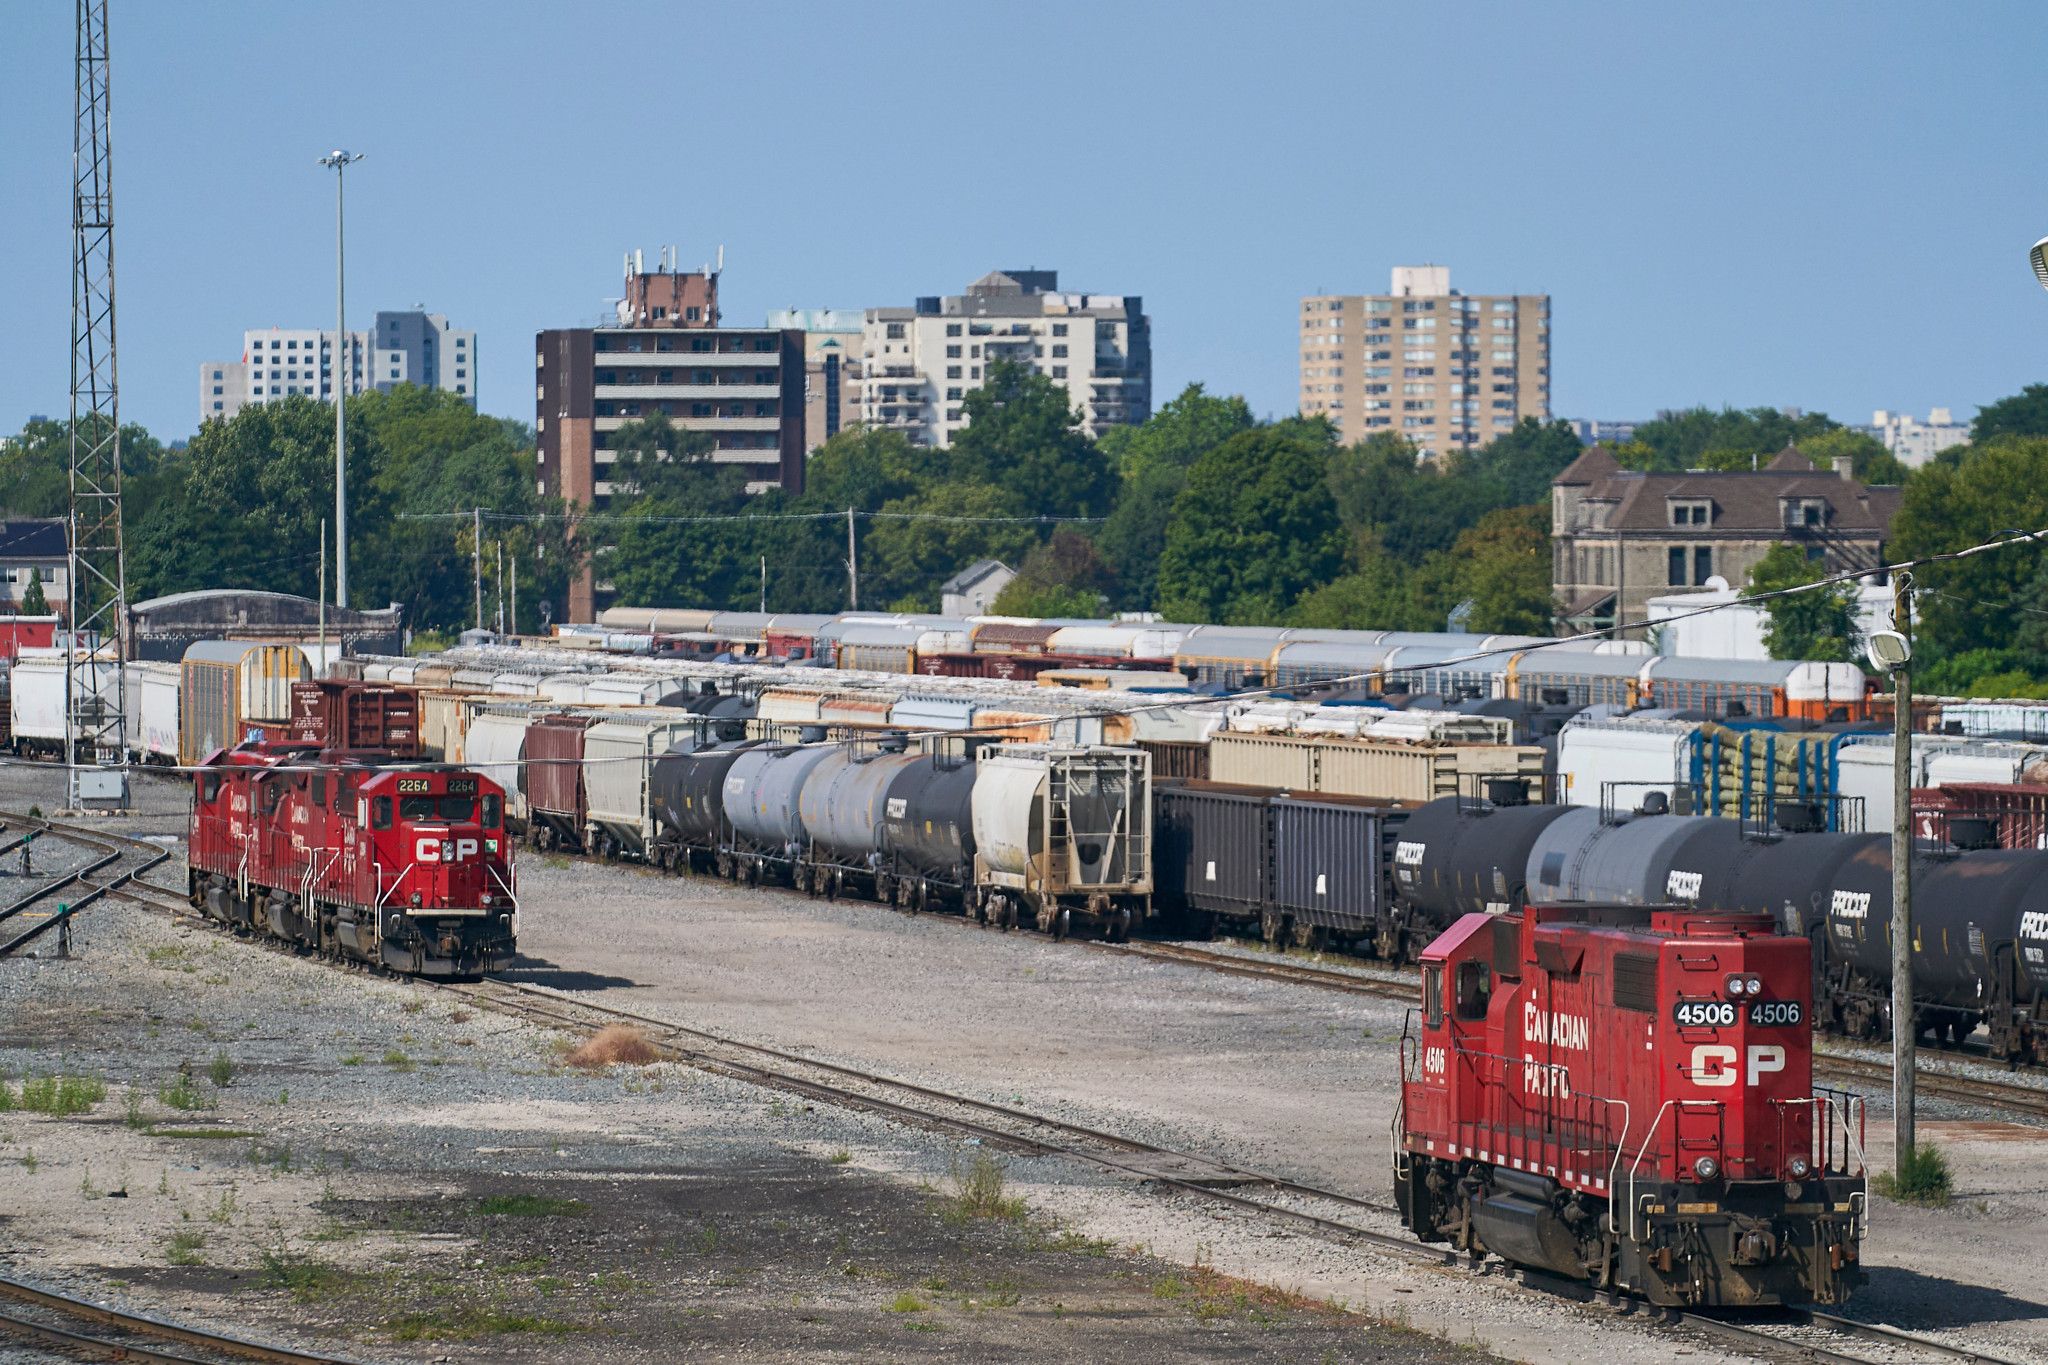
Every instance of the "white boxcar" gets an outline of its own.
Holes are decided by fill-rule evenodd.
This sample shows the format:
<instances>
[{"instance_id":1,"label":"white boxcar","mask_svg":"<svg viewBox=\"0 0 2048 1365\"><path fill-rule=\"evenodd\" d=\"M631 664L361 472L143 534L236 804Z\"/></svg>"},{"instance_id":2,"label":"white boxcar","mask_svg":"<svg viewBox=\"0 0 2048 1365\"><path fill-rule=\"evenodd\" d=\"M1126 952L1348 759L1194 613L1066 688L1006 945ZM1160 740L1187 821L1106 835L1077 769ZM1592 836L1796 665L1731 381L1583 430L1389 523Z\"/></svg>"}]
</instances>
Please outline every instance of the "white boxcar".
<instances>
[{"instance_id":1,"label":"white boxcar","mask_svg":"<svg viewBox=\"0 0 2048 1365\"><path fill-rule=\"evenodd\" d=\"M62 656L23 654L15 660L10 673L8 702L11 739L16 753L62 751L65 734L65 661Z\"/></svg>"},{"instance_id":2,"label":"white boxcar","mask_svg":"<svg viewBox=\"0 0 2048 1365\"><path fill-rule=\"evenodd\" d=\"M585 730L583 757L588 826L585 848L643 858L656 837L656 817L650 801L652 763L679 742L703 737L705 719L678 708L648 707L608 714Z\"/></svg>"},{"instance_id":3,"label":"white boxcar","mask_svg":"<svg viewBox=\"0 0 2048 1365\"><path fill-rule=\"evenodd\" d=\"M1601 806L1604 798L1620 811L1635 810L1649 792L1660 791L1679 810L1679 794L1691 790L1690 762L1696 723L1662 720L1583 721L1575 718L1559 729L1556 747L1557 799L1562 805Z\"/></svg>"},{"instance_id":4,"label":"white boxcar","mask_svg":"<svg viewBox=\"0 0 2048 1365\"><path fill-rule=\"evenodd\" d=\"M173 766L177 764L180 733L180 664L162 661L131 661L124 665L124 718L128 746L139 762Z\"/></svg>"}]
</instances>

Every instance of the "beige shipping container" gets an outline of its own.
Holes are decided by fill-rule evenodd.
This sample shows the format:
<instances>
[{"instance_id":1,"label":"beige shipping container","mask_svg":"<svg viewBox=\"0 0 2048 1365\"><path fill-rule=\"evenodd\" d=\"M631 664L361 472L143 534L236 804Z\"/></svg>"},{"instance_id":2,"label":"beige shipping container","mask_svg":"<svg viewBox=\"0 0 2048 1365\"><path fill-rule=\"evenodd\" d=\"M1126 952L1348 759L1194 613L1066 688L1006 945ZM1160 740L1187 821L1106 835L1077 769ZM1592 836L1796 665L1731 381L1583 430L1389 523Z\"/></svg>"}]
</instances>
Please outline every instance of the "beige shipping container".
<instances>
[{"instance_id":1,"label":"beige shipping container","mask_svg":"<svg viewBox=\"0 0 2048 1365\"><path fill-rule=\"evenodd\" d=\"M1545 755L1539 746L1410 744L1276 735L1219 733L1210 741L1210 777L1214 781L1300 791L1313 791L1390 801L1423 802L1445 795L1480 795L1487 777L1526 777L1540 789Z\"/></svg>"},{"instance_id":2,"label":"beige shipping container","mask_svg":"<svg viewBox=\"0 0 2048 1365\"><path fill-rule=\"evenodd\" d=\"M1316 791L1317 744L1294 737L1246 733L1224 732L1213 735L1209 742L1209 779L1216 782L1299 791Z\"/></svg>"},{"instance_id":3,"label":"beige shipping container","mask_svg":"<svg viewBox=\"0 0 2048 1365\"><path fill-rule=\"evenodd\" d=\"M203 640L188 647L181 662L180 762L196 765L217 748L230 748L242 741L250 721L287 721L292 717L291 684L311 677L304 655L295 645Z\"/></svg>"}]
</instances>

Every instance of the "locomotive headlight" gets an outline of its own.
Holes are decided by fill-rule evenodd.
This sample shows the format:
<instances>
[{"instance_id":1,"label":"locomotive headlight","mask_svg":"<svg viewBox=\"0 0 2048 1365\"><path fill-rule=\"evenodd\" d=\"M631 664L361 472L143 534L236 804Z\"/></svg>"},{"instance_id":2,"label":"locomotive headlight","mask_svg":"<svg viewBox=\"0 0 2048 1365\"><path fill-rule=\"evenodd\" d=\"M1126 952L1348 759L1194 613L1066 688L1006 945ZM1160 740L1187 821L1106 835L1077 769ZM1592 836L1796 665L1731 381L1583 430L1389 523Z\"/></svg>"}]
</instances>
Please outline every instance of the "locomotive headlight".
<instances>
[{"instance_id":1,"label":"locomotive headlight","mask_svg":"<svg viewBox=\"0 0 2048 1365\"><path fill-rule=\"evenodd\" d=\"M1747 986L1744 978L1739 975L1731 975L1726 978L1725 987L1730 996L1740 997L1745 993Z\"/></svg>"},{"instance_id":2,"label":"locomotive headlight","mask_svg":"<svg viewBox=\"0 0 2048 1365\"><path fill-rule=\"evenodd\" d=\"M1712 1156L1701 1156L1694 1164L1694 1171L1700 1181L1710 1181L1716 1178L1720 1170L1718 1161Z\"/></svg>"},{"instance_id":3,"label":"locomotive headlight","mask_svg":"<svg viewBox=\"0 0 2048 1365\"><path fill-rule=\"evenodd\" d=\"M443 841L440 845L440 859L444 862L452 862L455 857L455 844L451 841Z\"/></svg>"},{"instance_id":4,"label":"locomotive headlight","mask_svg":"<svg viewBox=\"0 0 2048 1365\"><path fill-rule=\"evenodd\" d=\"M492 896L488 893L483 893L480 898L480 904L487 909L492 903Z\"/></svg>"},{"instance_id":5,"label":"locomotive headlight","mask_svg":"<svg viewBox=\"0 0 2048 1365\"><path fill-rule=\"evenodd\" d=\"M1759 996L1763 988L1763 984L1757 976L1748 976L1745 982L1745 991L1751 996Z\"/></svg>"},{"instance_id":6,"label":"locomotive headlight","mask_svg":"<svg viewBox=\"0 0 2048 1365\"><path fill-rule=\"evenodd\" d=\"M422 903L422 897L420 892L415 892L410 894L410 905L414 907L419 907Z\"/></svg>"},{"instance_id":7,"label":"locomotive headlight","mask_svg":"<svg viewBox=\"0 0 2048 1365\"><path fill-rule=\"evenodd\" d=\"M1811 1173L1811 1164L1806 1157L1795 1155L1787 1162L1787 1172L1795 1180L1805 1180Z\"/></svg>"}]
</instances>

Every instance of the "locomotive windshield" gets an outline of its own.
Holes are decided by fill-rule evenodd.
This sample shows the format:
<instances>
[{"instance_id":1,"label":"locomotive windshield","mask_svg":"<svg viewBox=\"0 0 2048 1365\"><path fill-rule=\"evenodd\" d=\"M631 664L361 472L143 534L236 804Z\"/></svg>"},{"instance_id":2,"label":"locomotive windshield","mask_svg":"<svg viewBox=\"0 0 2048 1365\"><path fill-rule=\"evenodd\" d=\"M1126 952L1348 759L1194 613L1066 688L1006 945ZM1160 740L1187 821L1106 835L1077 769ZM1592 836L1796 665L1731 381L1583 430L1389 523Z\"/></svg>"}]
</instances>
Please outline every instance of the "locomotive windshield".
<instances>
[{"instance_id":1,"label":"locomotive windshield","mask_svg":"<svg viewBox=\"0 0 2048 1365\"><path fill-rule=\"evenodd\" d=\"M472 818L475 802L468 796L442 796L420 795L402 797L400 804L400 817L407 822L442 821L453 823L467 823Z\"/></svg>"}]
</instances>

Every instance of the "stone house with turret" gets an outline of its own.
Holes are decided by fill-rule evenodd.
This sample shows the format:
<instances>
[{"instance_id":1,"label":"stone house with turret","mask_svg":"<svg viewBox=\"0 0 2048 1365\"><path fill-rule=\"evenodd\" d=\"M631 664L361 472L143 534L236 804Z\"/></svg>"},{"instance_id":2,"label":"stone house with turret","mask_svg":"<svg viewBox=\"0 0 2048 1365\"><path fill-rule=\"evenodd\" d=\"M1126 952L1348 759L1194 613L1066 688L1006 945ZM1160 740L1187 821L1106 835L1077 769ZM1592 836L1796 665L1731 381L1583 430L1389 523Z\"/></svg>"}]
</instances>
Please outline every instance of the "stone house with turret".
<instances>
[{"instance_id":1,"label":"stone house with turret","mask_svg":"<svg viewBox=\"0 0 2048 1365\"><path fill-rule=\"evenodd\" d=\"M1592 446L1553 480L1552 509L1553 596L1559 628L1570 631L1624 625L1624 635L1641 638L1648 599L1709 585L1715 578L1740 589L1753 566L1778 543L1792 543L1828 572L1875 571L1884 564L1884 546L1902 493L1898 487L1865 485L1854 477L1848 457L1839 457L1827 473L1791 445L1757 470L1648 473L1624 470L1604 446Z\"/></svg>"}]
</instances>

